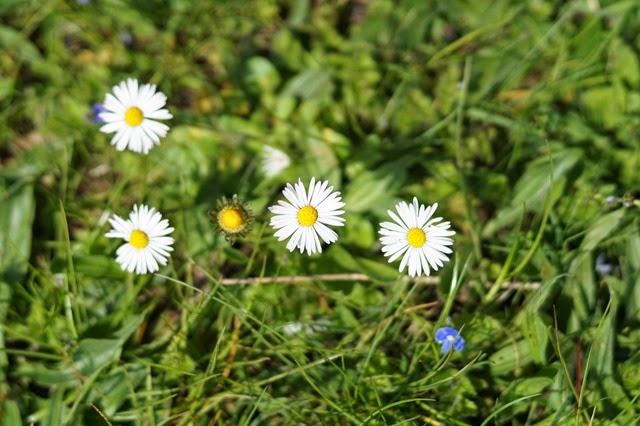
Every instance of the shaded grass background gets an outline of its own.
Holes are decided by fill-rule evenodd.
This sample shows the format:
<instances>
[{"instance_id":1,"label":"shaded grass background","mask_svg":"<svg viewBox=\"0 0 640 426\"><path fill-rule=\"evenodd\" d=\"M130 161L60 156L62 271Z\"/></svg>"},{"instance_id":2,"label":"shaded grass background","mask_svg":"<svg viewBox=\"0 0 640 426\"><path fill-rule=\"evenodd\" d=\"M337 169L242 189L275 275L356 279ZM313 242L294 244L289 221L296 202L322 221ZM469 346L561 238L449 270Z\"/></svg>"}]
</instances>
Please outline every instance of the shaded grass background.
<instances>
[{"instance_id":1,"label":"shaded grass background","mask_svg":"<svg viewBox=\"0 0 640 426\"><path fill-rule=\"evenodd\" d=\"M640 9L634 1L242 1L24 1L8 0L0 4L0 193L0 320L0 422L5 425L114 424L151 425L270 424L637 424L640 387L640 239L638 233L640 67L638 62ZM382 258L376 230L390 207L415 195L424 203L440 203L439 212L454 224L456 258L431 280L409 282ZM338 242L312 258L289 252L271 236L266 208L277 199L285 182L313 176L331 181L347 202L347 223ZM116 152L90 119L90 105L128 76L159 85L174 116L168 137L147 156ZM138 277L122 273L113 258L118 243L104 238L110 213L124 215L140 201L159 208L175 228L176 248L169 265L156 275ZM252 234L232 247L210 230L207 213L217 197L236 193L249 200L258 217ZM221 279L302 275L358 272L368 279L226 286ZM286 151L295 161L281 176L265 181L256 158L265 143ZM443 357L432 336L448 317L468 341L463 352Z\"/></svg>"}]
</instances>

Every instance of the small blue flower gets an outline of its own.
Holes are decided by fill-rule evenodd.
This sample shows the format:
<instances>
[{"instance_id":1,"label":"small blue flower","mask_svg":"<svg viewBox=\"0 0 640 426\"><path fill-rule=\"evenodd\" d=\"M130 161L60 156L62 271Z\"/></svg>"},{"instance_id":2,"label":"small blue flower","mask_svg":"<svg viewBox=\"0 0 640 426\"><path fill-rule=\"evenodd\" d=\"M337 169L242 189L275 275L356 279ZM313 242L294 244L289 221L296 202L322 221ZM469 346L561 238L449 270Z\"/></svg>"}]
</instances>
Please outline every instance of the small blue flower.
<instances>
[{"instance_id":1,"label":"small blue flower","mask_svg":"<svg viewBox=\"0 0 640 426\"><path fill-rule=\"evenodd\" d=\"M106 122L100 117L100 114L104 112L108 112L108 111L102 104L98 103L94 103L92 106L92 118L95 124L102 124Z\"/></svg>"},{"instance_id":2,"label":"small blue flower","mask_svg":"<svg viewBox=\"0 0 640 426\"><path fill-rule=\"evenodd\" d=\"M131 33L127 31L122 31L120 34L120 39L122 43L126 46L131 46L131 45L133 41L133 37Z\"/></svg>"},{"instance_id":3,"label":"small blue flower","mask_svg":"<svg viewBox=\"0 0 640 426\"><path fill-rule=\"evenodd\" d=\"M437 330L435 334L435 340L437 343L442 345L442 353L445 354L449 351L452 345L455 351L460 351L463 349L465 342L456 329L449 327L442 327Z\"/></svg>"}]
</instances>

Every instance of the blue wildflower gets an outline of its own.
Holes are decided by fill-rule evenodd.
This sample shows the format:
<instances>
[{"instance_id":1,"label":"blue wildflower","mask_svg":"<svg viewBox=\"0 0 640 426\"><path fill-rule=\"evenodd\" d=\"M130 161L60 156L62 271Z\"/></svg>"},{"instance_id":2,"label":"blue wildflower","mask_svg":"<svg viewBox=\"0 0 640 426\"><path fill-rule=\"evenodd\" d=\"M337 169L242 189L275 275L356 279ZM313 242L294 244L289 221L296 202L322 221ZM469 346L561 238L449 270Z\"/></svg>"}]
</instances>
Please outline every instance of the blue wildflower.
<instances>
[{"instance_id":1,"label":"blue wildflower","mask_svg":"<svg viewBox=\"0 0 640 426\"><path fill-rule=\"evenodd\" d=\"M602 276L612 274L614 270L614 265L607 262L607 258L604 253L600 253L596 258L595 263L595 269L598 275Z\"/></svg>"},{"instance_id":2,"label":"blue wildflower","mask_svg":"<svg viewBox=\"0 0 640 426\"><path fill-rule=\"evenodd\" d=\"M98 103L94 103L92 106L92 118L95 124L102 124L106 122L100 117L100 114L104 112L108 112L108 111L102 104Z\"/></svg>"},{"instance_id":3,"label":"blue wildflower","mask_svg":"<svg viewBox=\"0 0 640 426\"><path fill-rule=\"evenodd\" d=\"M463 349L465 342L456 329L449 327L442 327L437 330L435 334L435 340L437 343L442 345L442 353L445 354L449 351L452 345L455 351L460 351Z\"/></svg>"},{"instance_id":4,"label":"blue wildflower","mask_svg":"<svg viewBox=\"0 0 640 426\"><path fill-rule=\"evenodd\" d=\"M120 33L120 39L122 43L126 46L130 46L131 45L133 41L133 37L131 33L127 31L124 31Z\"/></svg>"}]
</instances>

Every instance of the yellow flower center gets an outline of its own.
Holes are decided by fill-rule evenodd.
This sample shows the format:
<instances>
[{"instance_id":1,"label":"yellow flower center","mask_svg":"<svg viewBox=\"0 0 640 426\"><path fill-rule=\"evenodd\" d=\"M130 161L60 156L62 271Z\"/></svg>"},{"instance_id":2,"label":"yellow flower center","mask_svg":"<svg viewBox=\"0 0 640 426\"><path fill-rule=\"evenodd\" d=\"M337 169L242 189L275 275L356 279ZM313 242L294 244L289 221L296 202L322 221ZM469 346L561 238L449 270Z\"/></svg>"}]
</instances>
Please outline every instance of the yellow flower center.
<instances>
[{"instance_id":1,"label":"yellow flower center","mask_svg":"<svg viewBox=\"0 0 640 426\"><path fill-rule=\"evenodd\" d=\"M317 220L318 216L318 212L314 207L310 206L306 206L301 208L298 212L297 217L299 222L302 226L306 226L308 227L314 225Z\"/></svg>"},{"instance_id":2,"label":"yellow flower center","mask_svg":"<svg viewBox=\"0 0 640 426\"><path fill-rule=\"evenodd\" d=\"M140 249L144 248L149 244L149 239L146 233L140 230L135 229L131 234L129 239L129 243L135 248Z\"/></svg>"},{"instance_id":3,"label":"yellow flower center","mask_svg":"<svg viewBox=\"0 0 640 426\"><path fill-rule=\"evenodd\" d=\"M135 127L141 124L144 117L142 112L139 108L135 107L131 107L126 110L125 115L125 122L130 126Z\"/></svg>"},{"instance_id":4,"label":"yellow flower center","mask_svg":"<svg viewBox=\"0 0 640 426\"><path fill-rule=\"evenodd\" d=\"M426 236L423 230L419 228L413 228L408 231L407 238L408 242L412 247L419 248L425 244L426 240Z\"/></svg>"},{"instance_id":5,"label":"yellow flower center","mask_svg":"<svg viewBox=\"0 0 640 426\"><path fill-rule=\"evenodd\" d=\"M241 213L238 209L234 208L227 208L222 210L219 214L218 219L220 226L224 229L228 231L234 231L242 227L244 221L243 217Z\"/></svg>"}]
</instances>

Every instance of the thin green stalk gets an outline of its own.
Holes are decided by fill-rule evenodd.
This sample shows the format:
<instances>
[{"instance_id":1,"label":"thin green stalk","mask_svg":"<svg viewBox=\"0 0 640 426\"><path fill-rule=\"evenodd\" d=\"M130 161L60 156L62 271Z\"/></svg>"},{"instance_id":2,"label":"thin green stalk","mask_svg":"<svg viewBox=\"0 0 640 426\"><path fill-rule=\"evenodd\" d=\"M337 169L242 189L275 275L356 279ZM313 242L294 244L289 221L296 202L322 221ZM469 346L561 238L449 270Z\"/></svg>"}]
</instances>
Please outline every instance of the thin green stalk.
<instances>
[{"instance_id":1,"label":"thin green stalk","mask_svg":"<svg viewBox=\"0 0 640 426\"><path fill-rule=\"evenodd\" d=\"M77 303L73 303L72 298L77 298L79 294L72 255L69 231L66 214L62 200L59 200L61 216L61 224L64 235L63 235L68 268L68 279L64 279L64 284L66 293L64 303L66 320L70 331L75 340L79 337L75 326L75 320L81 321L83 317L81 314L80 308Z\"/></svg>"},{"instance_id":2,"label":"thin green stalk","mask_svg":"<svg viewBox=\"0 0 640 426\"><path fill-rule=\"evenodd\" d=\"M442 310L439 318L436 324L435 329L439 328L442 324L446 323L446 318L448 317L457 294L461 286L461 282L469 266L471 257L468 257L459 275L458 272L458 260L457 256L456 256L452 280L448 296L447 297L444 308Z\"/></svg>"}]
</instances>

